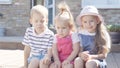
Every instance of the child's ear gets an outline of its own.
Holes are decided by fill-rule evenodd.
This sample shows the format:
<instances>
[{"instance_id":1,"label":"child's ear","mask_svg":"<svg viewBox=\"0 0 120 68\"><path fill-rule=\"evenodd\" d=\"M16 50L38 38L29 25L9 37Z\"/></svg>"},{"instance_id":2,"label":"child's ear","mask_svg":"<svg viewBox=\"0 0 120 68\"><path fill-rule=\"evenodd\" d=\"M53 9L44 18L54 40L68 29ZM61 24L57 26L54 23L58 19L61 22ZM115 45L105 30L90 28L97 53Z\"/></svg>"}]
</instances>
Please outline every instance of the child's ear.
<instances>
[{"instance_id":1,"label":"child's ear","mask_svg":"<svg viewBox=\"0 0 120 68\"><path fill-rule=\"evenodd\" d=\"M101 22L99 18L97 16L97 24L99 24Z\"/></svg>"},{"instance_id":2,"label":"child's ear","mask_svg":"<svg viewBox=\"0 0 120 68\"><path fill-rule=\"evenodd\" d=\"M46 23L48 23L48 18L46 18Z\"/></svg>"},{"instance_id":3,"label":"child's ear","mask_svg":"<svg viewBox=\"0 0 120 68\"><path fill-rule=\"evenodd\" d=\"M48 18L45 19L45 24L48 25Z\"/></svg>"},{"instance_id":4,"label":"child's ear","mask_svg":"<svg viewBox=\"0 0 120 68\"><path fill-rule=\"evenodd\" d=\"M101 22L98 20L97 23L98 24Z\"/></svg>"},{"instance_id":5,"label":"child's ear","mask_svg":"<svg viewBox=\"0 0 120 68\"><path fill-rule=\"evenodd\" d=\"M29 22L31 25L32 23L32 19L30 17Z\"/></svg>"}]
</instances>

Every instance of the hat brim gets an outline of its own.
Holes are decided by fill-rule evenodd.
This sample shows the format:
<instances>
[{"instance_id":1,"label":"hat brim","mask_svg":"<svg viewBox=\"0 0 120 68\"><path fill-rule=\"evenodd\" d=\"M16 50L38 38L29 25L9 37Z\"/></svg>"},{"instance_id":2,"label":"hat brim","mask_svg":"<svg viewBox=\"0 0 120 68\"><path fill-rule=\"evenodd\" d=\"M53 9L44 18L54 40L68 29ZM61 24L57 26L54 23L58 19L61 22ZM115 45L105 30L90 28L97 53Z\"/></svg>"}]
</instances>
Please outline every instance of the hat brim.
<instances>
[{"instance_id":1,"label":"hat brim","mask_svg":"<svg viewBox=\"0 0 120 68\"><path fill-rule=\"evenodd\" d=\"M76 21L78 25L82 25L81 22L81 17L86 15L90 15L97 16L101 22L104 22L104 20L101 15L93 13L89 13L85 14L81 14L77 16Z\"/></svg>"}]
</instances>

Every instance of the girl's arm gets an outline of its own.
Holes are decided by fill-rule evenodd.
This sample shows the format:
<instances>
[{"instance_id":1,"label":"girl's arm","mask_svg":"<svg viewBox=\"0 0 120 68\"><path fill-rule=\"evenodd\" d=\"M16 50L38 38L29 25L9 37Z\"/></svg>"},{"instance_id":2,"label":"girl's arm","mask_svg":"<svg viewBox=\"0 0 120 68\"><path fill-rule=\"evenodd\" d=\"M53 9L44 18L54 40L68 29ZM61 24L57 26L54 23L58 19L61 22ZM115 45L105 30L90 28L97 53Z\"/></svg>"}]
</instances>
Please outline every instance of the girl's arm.
<instances>
[{"instance_id":1,"label":"girl's arm","mask_svg":"<svg viewBox=\"0 0 120 68\"><path fill-rule=\"evenodd\" d=\"M100 54L96 54L92 55L88 53L90 52L87 51L82 52L80 53L80 57L85 61L92 59L105 59L106 57L106 55L102 53Z\"/></svg>"},{"instance_id":2,"label":"girl's arm","mask_svg":"<svg viewBox=\"0 0 120 68\"><path fill-rule=\"evenodd\" d=\"M73 44L73 50L71 54L70 55L66 60L71 61L74 59L75 59L76 55L77 56L80 49L80 44L81 43L77 42Z\"/></svg>"},{"instance_id":3,"label":"girl's arm","mask_svg":"<svg viewBox=\"0 0 120 68\"><path fill-rule=\"evenodd\" d=\"M30 54L30 50L31 50L29 46L26 45L24 48L24 67L27 68L28 66L28 61L27 60Z\"/></svg>"},{"instance_id":4,"label":"girl's arm","mask_svg":"<svg viewBox=\"0 0 120 68\"><path fill-rule=\"evenodd\" d=\"M54 42L53 46L52 50L53 49L52 51L54 60L57 61L59 61L58 53L57 48L57 46Z\"/></svg>"},{"instance_id":5,"label":"girl's arm","mask_svg":"<svg viewBox=\"0 0 120 68\"><path fill-rule=\"evenodd\" d=\"M80 40L78 36L78 33L76 31L74 34L73 32L71 36L72 38L73 46L73 50L69 57L66 59L69 61L71 61L76 58L74 57L77 57L78 53L82 51L81 45L80 44Z\"/></svg>"},{"instance_id":6,"label":"girl's arm","mask_svg":"<svg viewBox=\"0 0 120 68\"><path fill-rule=\"evenodd\" d=\"M52 50L54 62L56 64L54 65L58 67L56 68L60 68L61 67L61 63L58 56L57 46L54 42L53 47L52 49L54 50Z\"/></svg>"},{"instance_id":7,"label":"girl's arm","mask_svg":"<svg viewBox=\"0 0 120 68\"><path fill-rule=\"evenodd\" d=\"M79 58L80 56L83 51L83 49L81 45L80 44L80 49L78 55Z\"/></svg>"},{"instance_id":8,"label":"girl's arm","mask_svg":"<svg viewBox=\"0 0 120 68\"><path fill-rule=\"evenodd\" d=\"M104 54L103 53L95 55L90 55L90 59L105 59L107 55L108 54Z\"/></svg>"}]
</instances>

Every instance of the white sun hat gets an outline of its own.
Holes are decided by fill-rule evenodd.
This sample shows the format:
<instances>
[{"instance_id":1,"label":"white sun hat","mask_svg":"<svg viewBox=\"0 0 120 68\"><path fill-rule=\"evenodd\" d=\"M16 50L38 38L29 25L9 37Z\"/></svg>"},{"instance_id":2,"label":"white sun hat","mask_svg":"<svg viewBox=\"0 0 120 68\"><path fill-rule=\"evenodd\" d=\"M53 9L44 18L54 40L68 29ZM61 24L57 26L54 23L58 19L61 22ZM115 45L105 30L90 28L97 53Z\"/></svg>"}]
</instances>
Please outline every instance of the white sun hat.
<instances>
[{"instance_id":1,"label":"white sun hat","mask_svg":"<svg viewBox=\"0 0 120 68\"><path fill-rule=\"evenodd\" d=\"M79 25L83 25L81 23L81 17L87 15L89 15L98 16L98 17L101 22L105 22L104 21L102 17L99 13L96 7L94 6L85 6L77 17L76 20L76 21Z\"/></svg>"}]
</instances>

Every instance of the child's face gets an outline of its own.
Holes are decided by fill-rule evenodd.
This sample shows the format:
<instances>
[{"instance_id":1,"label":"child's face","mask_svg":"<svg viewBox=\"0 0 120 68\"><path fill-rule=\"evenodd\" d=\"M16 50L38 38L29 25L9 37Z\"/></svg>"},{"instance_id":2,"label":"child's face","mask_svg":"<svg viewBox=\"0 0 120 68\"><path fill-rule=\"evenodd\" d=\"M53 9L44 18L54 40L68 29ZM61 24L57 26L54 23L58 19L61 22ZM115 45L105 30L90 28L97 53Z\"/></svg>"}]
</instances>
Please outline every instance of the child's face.
<instances>
[{"instance_id":1,"label":"child's face","mask_svg":"<svg viewBox=\"0 0 120 68\"><path fill-rule=\"evenodd\" d=\"M98 18L95 16L90 15L86 15L81 18L83 28L87 30L92 33L93 32L97 31L96 30L96 29L98 22Z\"/></svg>"},{"instance_id":2,"label":"child's face","mask_svg":"<svg viewBox=\"0 0 120 68\"><path fill-rule=\"evenodd\" d=\"M57 33L60 37L64 37L68 35L69 35L70 31L70 28L67 23L57 22L55 25Z\"/></svg>"},{"instance_id":3,"label":"child's face","mask_svg":"<svg viewBox=\"0 0 120 68\"><path fill-rule=\"evenodd\" d=\"M47 23L47 19L43 16L39 14L36 13L35 12L30 20L30 22L34 28L38 30L39 29L40 30L44 30L45 26Z\"/></svg>"}]
</instances>

